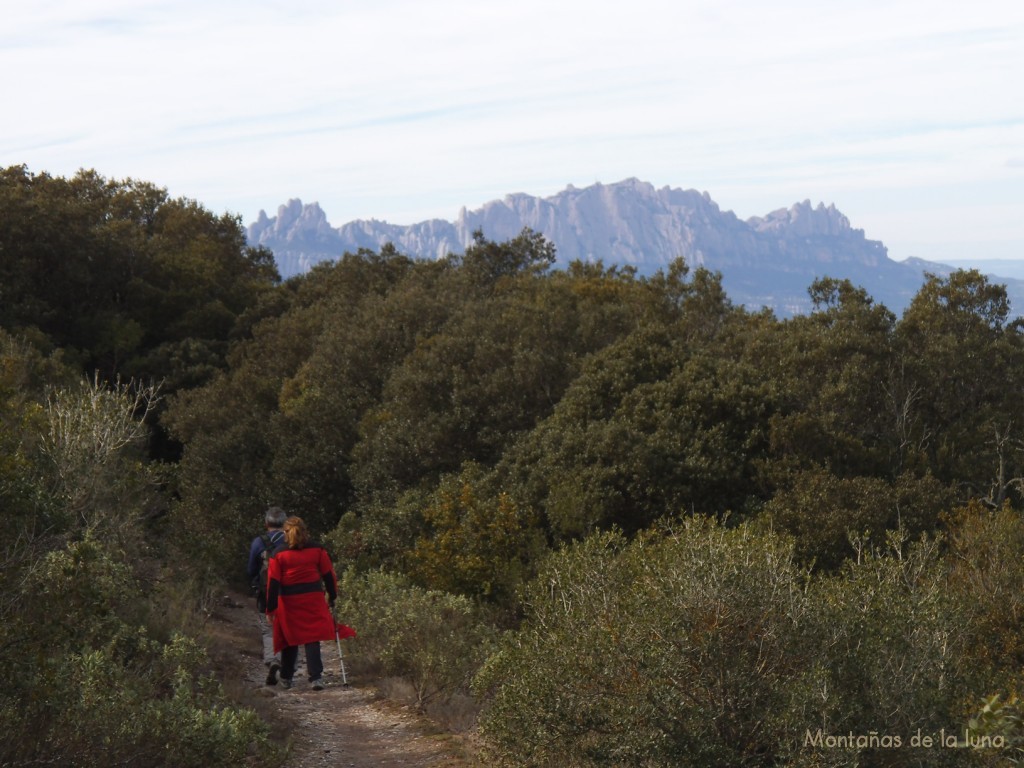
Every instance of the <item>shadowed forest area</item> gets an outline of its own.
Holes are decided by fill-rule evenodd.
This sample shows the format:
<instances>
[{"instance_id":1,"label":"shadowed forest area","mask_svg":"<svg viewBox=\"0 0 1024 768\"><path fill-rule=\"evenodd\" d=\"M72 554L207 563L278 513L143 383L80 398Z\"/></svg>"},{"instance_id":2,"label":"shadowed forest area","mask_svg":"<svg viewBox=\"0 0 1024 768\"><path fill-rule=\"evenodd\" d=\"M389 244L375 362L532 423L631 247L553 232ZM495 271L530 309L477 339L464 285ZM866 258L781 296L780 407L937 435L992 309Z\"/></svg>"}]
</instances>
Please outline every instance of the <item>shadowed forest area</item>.
<instances>
[{"instance_id":1,"label":"shadowed forest area","mask_svg":"<svg viewBox=\"0 0 1024 768\"><path fill-rule=\"evenodd\" d=\"M112 181L88 170L66 180L16 167L0 170L0 506L7 516L0 574L0 659L11 674L0 694L0 764L221 766L285 764L286 747L258 711L219 684L198 635L204 616L223 585L241 586L247 548L270 504L302 516L331 551L342 582L337 613L360 632L348 653L363 678L400 680L420 709L443 721L454 712L476 731L488 762L505 765L786 766L1003 765L1024 759L1024 709L1018 699L1024 655L1024 326L1011 318L1005 290L973 270L928 279L901 318L848 282L824 278L809 286L815 312L786 320L731 305L718 275L677 262L652 278L594 263L553 270L553 246L530 230L501 244L480 235L464 256L419 261L389 249L352 253L282 283L268 250L247 248L242 223L142 181Z\"/></svg>"}]
</instances>

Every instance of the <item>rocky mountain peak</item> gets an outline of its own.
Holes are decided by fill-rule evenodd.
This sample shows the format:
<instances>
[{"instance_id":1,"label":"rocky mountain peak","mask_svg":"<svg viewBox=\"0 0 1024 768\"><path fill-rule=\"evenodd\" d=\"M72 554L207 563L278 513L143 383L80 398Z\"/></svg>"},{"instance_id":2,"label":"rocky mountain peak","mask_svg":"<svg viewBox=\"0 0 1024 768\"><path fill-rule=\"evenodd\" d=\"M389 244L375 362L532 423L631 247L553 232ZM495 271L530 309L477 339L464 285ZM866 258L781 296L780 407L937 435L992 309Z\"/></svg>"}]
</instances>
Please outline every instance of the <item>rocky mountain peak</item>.
<instances>
[{"instance_id":1,"label":"rocky mountain peak","mask_svg":"<svg viewBox=\"0 0 1024 768\"><path fill-rule=\"evenodd\" d=\"M576 260L635 267L640 274L652 274L680 256L689 264L720 272L731 300L753 307L768 306L785 315L810 310L807 288L817 276L848 277L891 308L902 308L921 283L920 269L891 262L882 243L868 239L832 204L802 202L742 221L731 211L722 211L706 191L656 186L633 177L613 184L596 184L582 188L570 185L550 197L537 197L522 193L509 194L473 210L463 207L454 221L430 220L402 227L375 220L357 220L332 229L320 205L293 199L279 207L276 218L262 212L248 230L249 242L269 247L275 254L281 272L285 277L305 271L317 262L364 248L375 250L390 242L401 252L414 257L436 258L466 250L478 229L494 242L511 239L526 227L542 234L555 244L559 267Z\"/></svg>"},{"instance_id":2,"label":"rocky mountain peak","mask_svg":"<svg viewBox=\"0 0 1024 768\"><path fill-rule=\"evenodd\" d=\"M863 230L852 230L849 220L831 204L827 207L821 202L814 208L808 199L787 209L776 210L763 217L752 217L746 222L758 232L771 232L783 234L788 237L839 236L846 236L851 233L858 234L863 238Z\"/></svg>"}]
</instances>

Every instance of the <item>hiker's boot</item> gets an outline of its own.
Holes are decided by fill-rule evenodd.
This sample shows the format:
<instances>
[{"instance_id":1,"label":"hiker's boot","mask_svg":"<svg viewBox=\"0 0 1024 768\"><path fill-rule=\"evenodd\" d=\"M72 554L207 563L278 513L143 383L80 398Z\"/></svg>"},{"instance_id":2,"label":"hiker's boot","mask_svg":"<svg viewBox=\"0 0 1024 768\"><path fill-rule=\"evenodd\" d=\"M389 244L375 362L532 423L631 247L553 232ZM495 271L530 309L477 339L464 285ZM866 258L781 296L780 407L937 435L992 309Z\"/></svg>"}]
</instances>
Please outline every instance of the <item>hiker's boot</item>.
<instances>
[{"instance_id":1,"label":"hiker's boot","mask_svg":"<svg viewBox=\"0 0 1024 768\"><path fill-rule=\"evenodd\" d=\"M292 680L287 678L281 677L279 682L281 687L286 690L290 689L292 686Z\"/></svg>"},{"instance_id":2,"label":"hiker's boot","mask_svg":"<svg viewBox=\"0 0 1024 768\"><path fill-rule=\"evenodd\" d=\"M311 688L315 691L319 691L324 689L325 685L322 679L319 678L311 681Z\"/></svg>"},{"instance_id":3,"label":"hiker's boot","mask_svg":"<svg viewBox=\"0 0 1024 768\"><path fill-rule=\"evenodd\" d=\"M280 664L275 661L269 665L268 672L265 682L266 685L273 686L277 684L278 680L278 675L280 668Z\"/></svg>"}]
</instances>

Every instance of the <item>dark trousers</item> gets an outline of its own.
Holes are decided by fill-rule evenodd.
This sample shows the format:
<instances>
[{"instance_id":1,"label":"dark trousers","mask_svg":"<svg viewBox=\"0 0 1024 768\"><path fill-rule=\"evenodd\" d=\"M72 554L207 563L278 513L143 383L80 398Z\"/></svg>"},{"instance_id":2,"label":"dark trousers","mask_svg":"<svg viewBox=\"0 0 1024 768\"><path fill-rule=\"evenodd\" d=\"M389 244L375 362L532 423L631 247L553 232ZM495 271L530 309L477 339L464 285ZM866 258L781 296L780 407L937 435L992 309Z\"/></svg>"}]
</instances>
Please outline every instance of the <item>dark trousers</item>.
<instances>
[{"instance_id":1,"label":"dark trousers","mask_svg":"<svg viewBox=\"0 0 1024 768\"><path fill-rule=\"evenodd\" d=\"M321 678L323 671L320 642L312 642L304 645L308 680L312 682ZM299 646L286 646L281 653L281 677L288 680L292 679L295 671L298 655Z\"/></svg>"}]
</instances>

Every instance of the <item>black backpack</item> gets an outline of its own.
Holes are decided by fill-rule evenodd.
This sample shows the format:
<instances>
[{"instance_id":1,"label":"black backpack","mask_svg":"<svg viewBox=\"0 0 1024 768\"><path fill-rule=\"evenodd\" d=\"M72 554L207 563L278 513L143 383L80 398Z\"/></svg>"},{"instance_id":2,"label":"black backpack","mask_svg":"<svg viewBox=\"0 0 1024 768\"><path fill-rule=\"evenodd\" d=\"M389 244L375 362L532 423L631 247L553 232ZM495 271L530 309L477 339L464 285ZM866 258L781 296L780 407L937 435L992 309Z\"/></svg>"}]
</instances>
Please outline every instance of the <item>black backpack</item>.
<instances>
[{"instance_id":1,"label":"black backpack","mask_svg":"<svg viewBox=\"0 0 1024 768\"><path fill-rule=\"evenodd\" d=\"M260 535L260 538L263 542L264 548L260 555L260 567L258 579L258 584L256 585L258 598L261 602L265 603L267 591L269 561L275 549L284 541L283 532L275 539L271 538L273 532L269 531Z\"/></svg>"}]
</instances>

